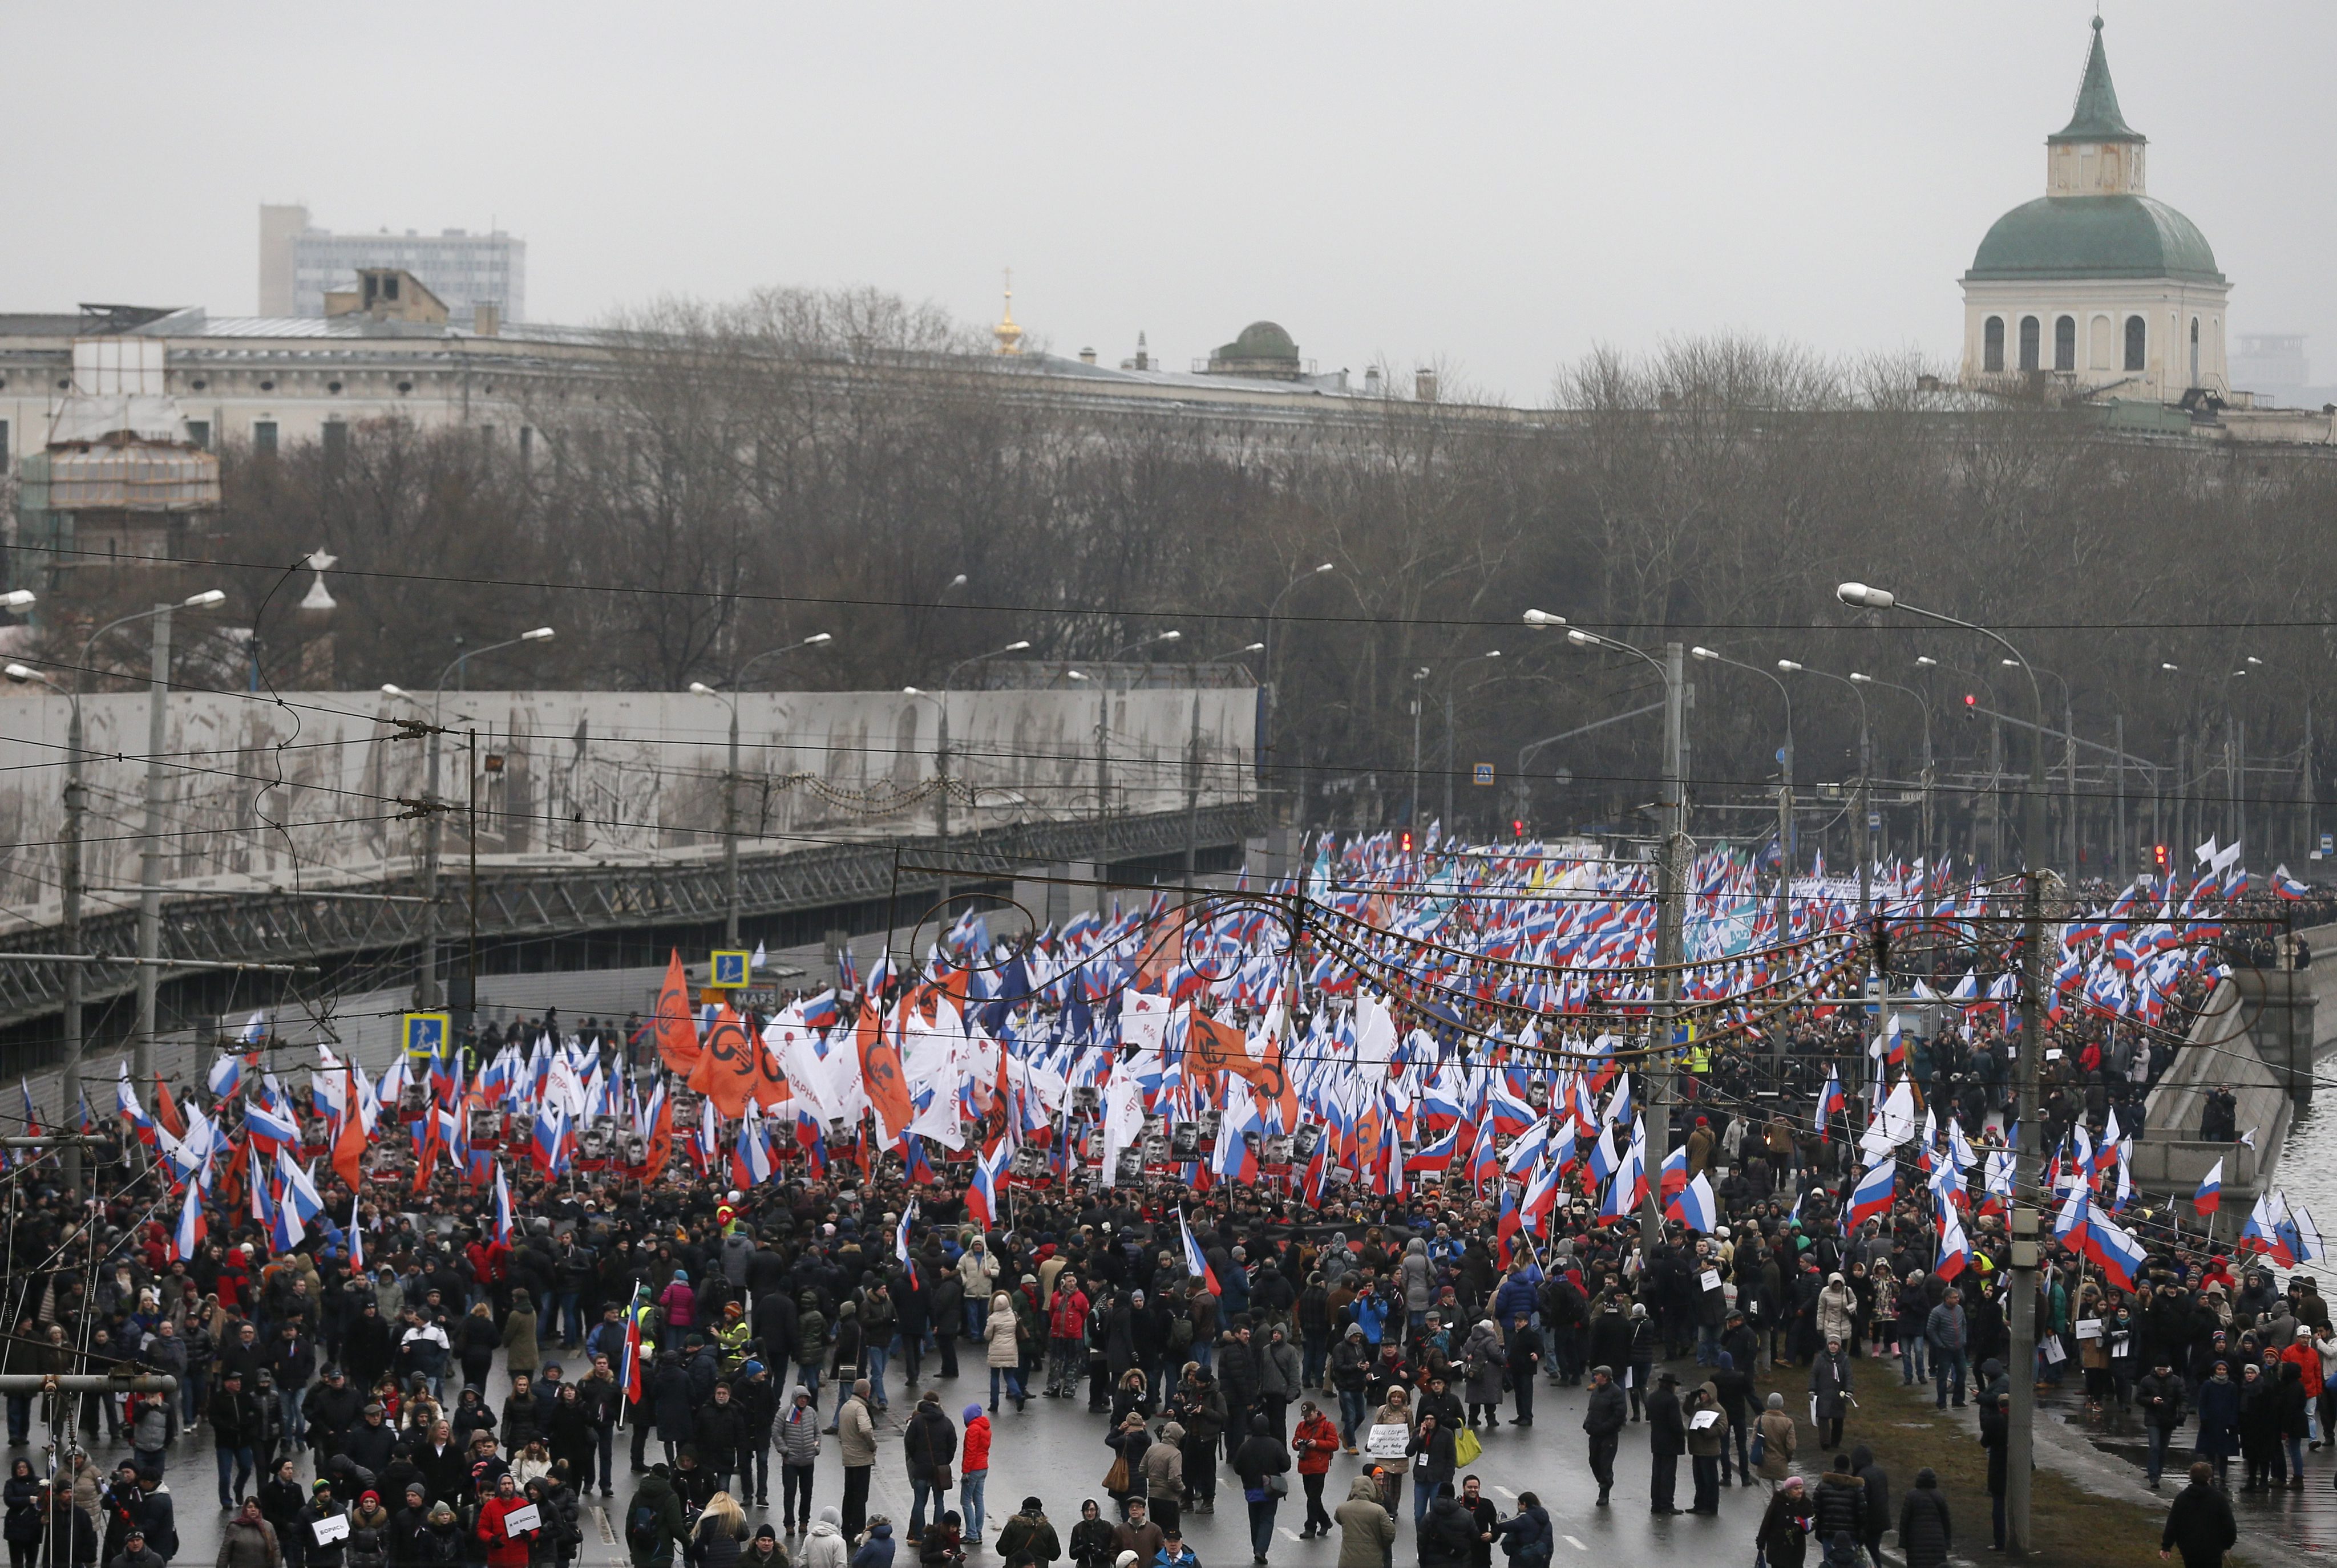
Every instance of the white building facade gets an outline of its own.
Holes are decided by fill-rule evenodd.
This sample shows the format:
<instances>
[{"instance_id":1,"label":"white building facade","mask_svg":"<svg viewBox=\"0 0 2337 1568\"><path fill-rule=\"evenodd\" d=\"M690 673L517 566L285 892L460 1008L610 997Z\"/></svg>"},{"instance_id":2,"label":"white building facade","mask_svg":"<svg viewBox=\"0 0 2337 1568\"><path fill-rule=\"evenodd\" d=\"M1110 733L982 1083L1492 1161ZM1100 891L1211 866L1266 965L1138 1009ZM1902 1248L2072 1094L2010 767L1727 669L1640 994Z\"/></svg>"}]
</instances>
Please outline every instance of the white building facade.
<instances>
[{"instance_id":1,"label":"white building facade","mask_svg":"<svg viewBox=\"0 0 2337 1568\"><path fill-rule=\"evenodd\" d=\"M2070 393L2173 404L2196 388L2221 399L2230 396L2225 334L2229 287L2203 233L2183 214L2146 194L2146 139L2125 122L2109 74L2098 17L2075 111L2066 128L2048 138L2048 194L2004 214L1990 229L1962 280L1966 307L1961 379L1970 386L2009 390L2044 382Z\"/></svg>"}]
</instances>

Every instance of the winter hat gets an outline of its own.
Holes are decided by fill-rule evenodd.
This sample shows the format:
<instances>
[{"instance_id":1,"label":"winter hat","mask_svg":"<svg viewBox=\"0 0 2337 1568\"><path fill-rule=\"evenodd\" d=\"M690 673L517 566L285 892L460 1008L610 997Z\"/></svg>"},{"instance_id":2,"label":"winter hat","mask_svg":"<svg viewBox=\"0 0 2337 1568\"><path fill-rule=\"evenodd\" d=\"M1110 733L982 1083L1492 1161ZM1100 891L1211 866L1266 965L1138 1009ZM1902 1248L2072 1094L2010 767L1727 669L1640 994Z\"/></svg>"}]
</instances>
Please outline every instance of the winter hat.
<instances>
[{"instance_id":1,"label":"winter hat","mask_svg":"<svg viewBox=\"0 0 2337 1568\"><path fill-rule=\"evenodd\" d=\"M983 1415L983 1407L978 1402L967 1405L962 1413L962 1421L969 1425Z\"/></svg>"},{"instance_id":2,"label":"winter hat","mask_svg":"<svg viewBox=\"0 0 2337 1568\"><path fill-rule=\"evenodd\" d=\"M678 1268L673 1271L672 1281L677 1283L688 1283L689 1278L687 1271L683 1269Z\"/></svg>"},{"instance_id":3,"label":"winter hat","mask_svg":"<svg viewBox=\"0 0 2337 1568\"><path fill-rule=\"evenodd\" d=\"M764 1371L765 1368L760 1361L750 1359L742 1364L740 1375L745 1378L751 1378Z\"/></svg>"},{"instance_id":4,"label":"winter hat","mask_svg":"<svg viewBox=\"0 0 2337 1568\"><path fill-rule=\"evenodd\" d=\"M775 1529L767 1523L759 1527L755 1537L758 1541L777 1539Z\"/></svg>"}]
</instances>

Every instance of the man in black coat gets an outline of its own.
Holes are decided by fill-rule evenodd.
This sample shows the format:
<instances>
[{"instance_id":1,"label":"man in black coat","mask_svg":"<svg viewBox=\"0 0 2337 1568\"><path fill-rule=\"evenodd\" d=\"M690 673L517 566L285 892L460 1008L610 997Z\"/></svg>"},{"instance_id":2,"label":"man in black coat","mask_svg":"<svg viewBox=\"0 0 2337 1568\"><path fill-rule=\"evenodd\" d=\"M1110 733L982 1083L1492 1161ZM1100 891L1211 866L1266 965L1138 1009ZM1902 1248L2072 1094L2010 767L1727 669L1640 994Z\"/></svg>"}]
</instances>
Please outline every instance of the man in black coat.
<instances>
[{"instance_id":1,"label":"man in black coat","mask_svg":"<svg viewBox=\"0 0 2337 1568\"><path fill-rule=\"evenodd\" d=\"M1612 1368L1602 1363L1591 1370L1591 1388L1582 1426L1589 1437L1589 1465L1599 1485L1598 1506L1608 1506L1614 1478L1613 1464L1619 1444L1619 1435L1628 1418L1628 1404L1623 1390L1614 1383Z\"/></svg>"},{"instance_id":2,"label":"man in black coat","mask_svg":"<svg viewBox=\"0 0 2337 1568\"><path fill-rule=\"evenodd\" d=\"M2173 1372L2167 1351L2159 1353L2155 1369L2136 1382L2134 1398L2144 1417L2149 1446L2146 1471L2148 1485L2156 1491L2159 1485L2166 1452L2172 1435L2185 1420L2186 1391L2183 1380Z\"/></svg>"},{"instance_id":3,"label":"man in black coat","mask_svg":"<svg viewBox=\"0 0 2337 1568\"><path fill-rule=\"evenodd\" d=\"M231 1368L224 1374L220 1387L212 1397L208 1414L213 1429L218 1466L220 1507L232 1508L240 1498L257 1466L255 1447L262 1425L262 1416L255 1398L245 1390L242 1371Z\"/></svg>"},{"instance_id":4,"label":"man in black coat","mask_svg":"<svg viewBox=\"0 0 2337 1568\"><path fill-rule=\"evenodd\" d=\"M2221 1568L2225 1554L2236 1543L2236 1524L2229 1501L2214 1485L2215 1470L2211 1465L2202 1460L2190 1466L2190 1483L2172 1503L2162 1534L2161 1556L2178 1550L2185 1568Z\"/></svg>"},{"instance_id":5,"label":"man in black coat","mask_svg":"<svg viewBox=\"0 0 2337 1568\"><path fill-rule=\"evenodd\" d=\"M367 1398L363 1391L351 1385L343 1368L337 1365L326 1368L323 1379L309 1390L302 1404L308 1441L321 1460L337 1453L348 1431L359 1421Z\"/></svg>"},{"instance_id":6,"label":"man in black coat","mask_svg":"<svg viewBox=\"0 0 2337 1568\"><path fill-rule=\"evenodd\" d=\"M1686 1451L1686 1427L1675 1375L1667 1370L1658 1376L1656 1388L1645 1398L1645 1411L1649 1428L1650 1458L1650 1513L1657 1514L1678 1514L1675 1501L1677 1457Z\"/></svg>"},{"instance_id":7,"label":"man in black coat","mask_svg":"<svg viewBox=\"0 0 2337 1568\"><path fill-rule=\"evenodd\" d=\"M387 1465L396 1439L395 1430L386 1424L383 1407L376 1402L365 1406L360 1421L348 1431L340 1443L340 1453L349 1458L356 1466L378 1475Z\"/></svg>"}]
</instances>

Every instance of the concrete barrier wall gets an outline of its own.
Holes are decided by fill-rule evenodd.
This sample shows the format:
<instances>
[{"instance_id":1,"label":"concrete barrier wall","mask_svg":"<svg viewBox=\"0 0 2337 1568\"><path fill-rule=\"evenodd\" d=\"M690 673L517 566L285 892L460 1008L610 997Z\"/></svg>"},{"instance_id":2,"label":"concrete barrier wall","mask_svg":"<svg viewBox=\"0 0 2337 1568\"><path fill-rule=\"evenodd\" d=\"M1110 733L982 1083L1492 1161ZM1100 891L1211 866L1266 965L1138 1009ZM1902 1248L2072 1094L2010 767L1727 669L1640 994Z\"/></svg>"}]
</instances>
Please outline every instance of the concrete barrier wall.
<instances>
[{"instance_id":1,"label":"concrete barrier wall","mask_svg":"<svg viewBox=\"0 0 2337 1568\"><path fill-rule=\"evenodd\" d=\"M195 887L324 885L405 873L420 852L422 832L399 803L424 794L428 740L402 738L392 721L425 711L377 692L173 695L169 703L162 789L166 883ZM729 709L718 698L664 693L479 692L436 698L441 724L478 734L481 852L592 862L719 853ZM742 835L778 845L929 830L934 821L940 698L890 693L774 693L740 696ZM950 807L957 829L1088 815L1097 810L1097 696L1082 690L1020 690L950 694L951 778L973 792ZM1163 813L1184 805L1189 739L1198 708L1201 804L1247 800L1254 792L1255 689L1212 687L1116 692L1110 700L1108 806L1114 812ZM0 696L0 924L55 921L69 706L60 696ZM150 707L142 693L84 697L84 774L89 792L83 867L91 912L133 904L138 881ZM461 804L472 788L462 735L443 739L439 794Z\"/></svg>"}]
</instances>

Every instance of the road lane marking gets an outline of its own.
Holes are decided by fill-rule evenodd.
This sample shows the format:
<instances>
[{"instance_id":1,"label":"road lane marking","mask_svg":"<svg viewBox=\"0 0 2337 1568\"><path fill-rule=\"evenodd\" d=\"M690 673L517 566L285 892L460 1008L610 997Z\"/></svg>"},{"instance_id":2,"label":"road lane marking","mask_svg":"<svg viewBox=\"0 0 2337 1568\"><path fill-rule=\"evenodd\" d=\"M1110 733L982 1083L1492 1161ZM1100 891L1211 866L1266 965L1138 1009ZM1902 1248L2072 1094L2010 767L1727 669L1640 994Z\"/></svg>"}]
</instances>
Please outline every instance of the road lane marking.
<instances>
[{"instance_id":1,"label":"road lane marking","mask_svg":"<svg viewBox=\"0 0 2337 1568\"><path fill-rule=\"evenodd\" d=\"M1517 1493L1506 1487L1496 1485L1493 1489L1504 1496L1515 1500Z\"/></svg>"},{"instance_id":2,"label":"road lane marking","mask_svg":"<svg viewBox=\"0 0 2337 1568\"><path fill-rule=\"evenodd\" d=\"M1300 1543L1302 1538L1296 1534L1289 1530L1286 1527L1282 1527L1279 1532L1282 1535L1295 1543Z\"/></svg>"},{"instance_id":3,"label":"road lane marking","mask_svg":"<svg viewBox=\"0 0 2337 1568\"><path fill-rule=\"evenodd\" d=\"M1569 1534L1563 1537L1568 1543L1578 1550L1587 1552L1589 1549L1585 1542Z\"/></svg>"}]
</instances>

